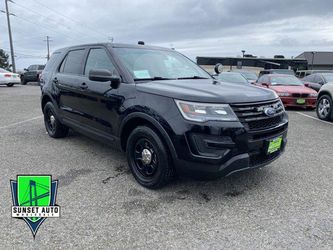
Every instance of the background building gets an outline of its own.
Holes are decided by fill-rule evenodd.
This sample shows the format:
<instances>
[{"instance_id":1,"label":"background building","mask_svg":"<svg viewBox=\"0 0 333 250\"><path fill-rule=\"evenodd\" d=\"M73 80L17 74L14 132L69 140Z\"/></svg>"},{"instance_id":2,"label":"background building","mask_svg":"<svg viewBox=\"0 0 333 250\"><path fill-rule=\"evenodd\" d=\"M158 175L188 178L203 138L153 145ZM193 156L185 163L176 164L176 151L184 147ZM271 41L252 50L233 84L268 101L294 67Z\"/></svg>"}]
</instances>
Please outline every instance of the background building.
<instances>
[{"instance_id":1,"label":"background building","mask_svg":"<svg viewBox=\"0 0 333 250\"><path fill-rule=\"evenodd\" d=\"M235 70L239 69L255 71L258 73L260 70L267 69L293 69L294 71L301 70L308 70L308 62L305 58L286 59L282 56L277 56L273 58L242 57L197 57L197 63L203 67L210 72L212 72L215 64L220 63L224 66L224 71Z\"/></svg>"},{"instance_id":2,"label":"background building","mask_svg":"<svg viewBox=\"0 0 333 250\"><path fill-rule=\"evenodd\" d=\"M333 70L333 52L327 52L314 51L310 52L304 52L296 57L294 58L299 59L303 59L307 60L309 69L318 70Z\"/></svg>"}]
</instances>

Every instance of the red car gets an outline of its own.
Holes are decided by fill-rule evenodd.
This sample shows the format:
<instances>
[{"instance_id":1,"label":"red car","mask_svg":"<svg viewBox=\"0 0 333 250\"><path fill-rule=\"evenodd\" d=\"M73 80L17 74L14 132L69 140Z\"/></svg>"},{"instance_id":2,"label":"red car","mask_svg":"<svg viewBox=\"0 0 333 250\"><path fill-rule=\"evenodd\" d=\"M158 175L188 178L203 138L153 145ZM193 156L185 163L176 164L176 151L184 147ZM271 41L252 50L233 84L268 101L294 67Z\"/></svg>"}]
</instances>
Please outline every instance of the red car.
<instances>
[{"instance_id":1,"label":"red car","mask_svg":"<svg viewBox=\"0 0 333 250\"><path fill-rule=\"evenodd\" d=\"M257 85L271 89L275 91L281 99L285 107L295 107L316 108L316 103L317 97L318 95L316 91L312 89L305 86L299 79L294 76L290 75L274 74L268 74L266 75L262 75L258 80L256 84Z\"/></svg>"}]
</instances>

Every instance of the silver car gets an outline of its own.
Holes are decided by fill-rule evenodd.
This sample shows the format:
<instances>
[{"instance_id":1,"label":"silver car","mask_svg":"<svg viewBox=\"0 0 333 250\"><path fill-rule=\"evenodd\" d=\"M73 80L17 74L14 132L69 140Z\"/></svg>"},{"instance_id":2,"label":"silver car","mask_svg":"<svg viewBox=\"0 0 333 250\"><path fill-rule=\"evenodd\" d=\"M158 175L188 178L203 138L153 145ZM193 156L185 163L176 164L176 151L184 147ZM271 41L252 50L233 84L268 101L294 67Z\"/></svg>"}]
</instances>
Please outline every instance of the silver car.
<instances>
[{"instance_id":1,"label":"silver car","mask_svg":"<svg viewBox=\"0 0 333 250\"><path fill-rule=\"evenodd\" d=\"M318 94L317 106L316 109L317 115L320 119L328 121L332 121L333 119L333 103L332 99L333 95L333 83L327 83L322 86Z\"/></svg>"}]
</instances>

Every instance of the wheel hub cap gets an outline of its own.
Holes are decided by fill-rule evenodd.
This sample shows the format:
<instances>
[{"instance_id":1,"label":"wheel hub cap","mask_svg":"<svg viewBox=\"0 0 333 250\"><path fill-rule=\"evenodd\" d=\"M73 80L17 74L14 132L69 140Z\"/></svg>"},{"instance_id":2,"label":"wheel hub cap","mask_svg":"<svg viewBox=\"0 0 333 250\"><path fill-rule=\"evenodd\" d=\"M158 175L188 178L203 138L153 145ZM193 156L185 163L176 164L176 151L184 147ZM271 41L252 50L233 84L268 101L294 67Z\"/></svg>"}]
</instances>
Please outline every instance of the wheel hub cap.
<instances>
[{"instance_id":1,"label":"wheel hub cap","mask_svg":"<svg viewBox=\"0 0 333 250\"><path fill-rule=\"evenodd\" d=\"M147 149L143 149L142 154L142 162L147 165L151 163L152 159L152 155L151 151Z\"/></svg>"},{"instance_id":2,"label":"wheel hub cap","mask_svg":"<svg viewBox=\"0 0 333 250\"><path fill-rule=\"evenodd\" d=\"M320 104L319 107L319 111L321 115L326 116L329 112L330 108L330 104L328 100L327 99L323 99Z\"/></svg>"},{"instance_id":3,"label":"wheel hub cap","mask_svg":"<svg viewBox=\"0 0 333 250\"><path fill-rule=\"evenodd\" d=\"M50 119L51 125L54 126L55 122L55 118L52 114L50 117Z\"/></svg>"}]
</instances>

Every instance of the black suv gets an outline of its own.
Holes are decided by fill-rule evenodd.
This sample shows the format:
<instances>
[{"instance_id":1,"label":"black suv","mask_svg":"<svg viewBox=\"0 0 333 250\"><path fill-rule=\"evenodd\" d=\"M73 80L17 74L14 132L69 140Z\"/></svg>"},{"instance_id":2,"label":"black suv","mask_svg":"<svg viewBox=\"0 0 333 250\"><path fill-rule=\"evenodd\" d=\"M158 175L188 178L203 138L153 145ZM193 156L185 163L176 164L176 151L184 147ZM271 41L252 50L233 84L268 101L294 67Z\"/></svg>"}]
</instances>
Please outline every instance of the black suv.
<instances>
[{"instance_id":1,"label":"black suv","mask_svg":"<svg viewBox=\"0 0 333 250\"><path fill-rule=\"evenodd\" d=\"M26 85L29 82L37 82L39 81L39 77L43 70L45 66L46 65L31 65L26 69L25 67L23 75L22 73L21 76L21 83L22 85Z\"/></svg>"},{"instance_id":2,"label":"black suv","mask_svg":"<svg viewBox=\"0 0 333 250\"><path fill-rule=\"evenodd\" d=\"M287 140L288 119L280 99L273 91L249 85L237 85L230 83L222 83L212 78L209 74L183 55L170 49L141 45L107 44L90 44L61 49L53 54L41 76L41 86L42 90L41 103L47 132L51 137L58 138L66 136L69 128L119 148L126 152L129 166L136 180L142 185L149 188L157 188L163 186L177 173L188 173L211 177L223 176L239 171L263 166L275 160L284 150Z\"/></svg>"}]
</instances>

